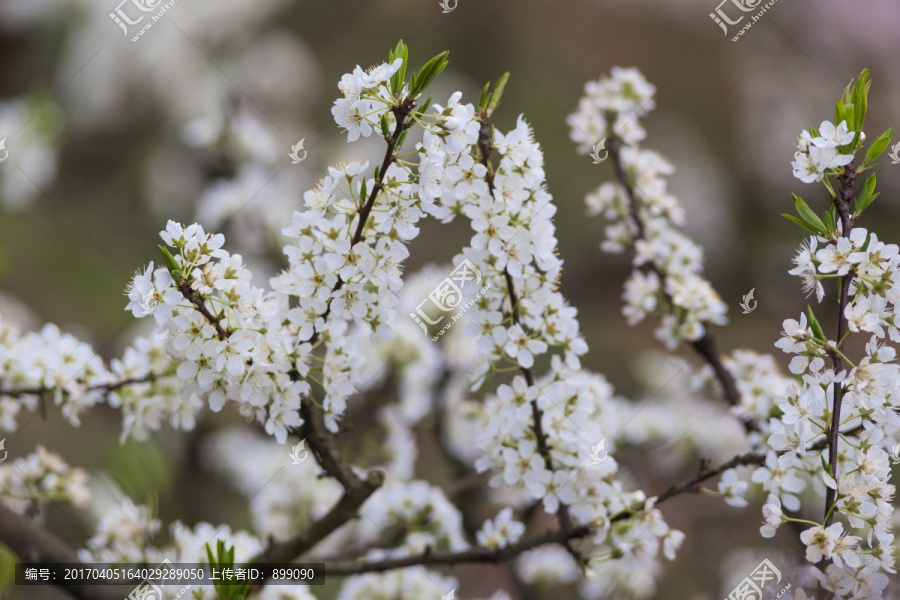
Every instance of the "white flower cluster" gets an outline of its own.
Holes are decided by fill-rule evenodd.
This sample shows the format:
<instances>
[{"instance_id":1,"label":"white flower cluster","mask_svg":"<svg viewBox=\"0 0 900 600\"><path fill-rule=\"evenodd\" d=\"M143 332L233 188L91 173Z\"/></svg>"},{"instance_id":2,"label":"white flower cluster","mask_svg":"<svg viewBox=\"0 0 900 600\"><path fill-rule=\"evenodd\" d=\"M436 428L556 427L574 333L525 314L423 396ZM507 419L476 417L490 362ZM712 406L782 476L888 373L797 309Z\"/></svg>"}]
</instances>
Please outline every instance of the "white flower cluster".
<instances>
[{"instance_id":1,"label":"white flower cluster","mask_svg":"<svg viewBox=\"0 0 900 600\"><path fill-rule=\"evenodd\" d=\"M570 135L584 154L603 140L609 139L622 146L611 153L628 180L628 189L621 183L604 183L586 198L590 214L603 214L609 221L602 246L605 251L617 253L627 248L634 251L634 271L625 285L623 312L631 325L641 321L649 314L662 314L662 322L656 335L672 349L680 341L695 341L701 338L711 324L721 325L726 322L726 307L710 284L702 277L702 249L681 232L685 222L684 211L676 197L669 193L665 177L673 172L673 167L656 152L640 148L637 142L645 137L637 119L653 107L654 88L634 69L615 68L612 75L586 85L587 95L580 100L578 112L570 117Z\"/></svg>"},{"instance_id":2,"label":"white flower cluster","mask_svg":"<svg viewBox=\"0 0 900 600\"><path fill-rule=\"evenodd\" d=\"M218 526L203 522L190 527L177 520L169 527L167 543L157 545L154 541L161 529L161 521L151 515L149 507L136 504L116 490L115 499L93 508L101 515L98 521L96 534L86 542L87 548L79 551L79 557L83 562L116 564L157 563L167 560L173 563L204 564L208 562L207 545L215 556L217 541L222 540L228 548L233 547L235 564L244 564L262 552L262 543L258 538L244 531L234 531L227 525ZM190 588L192 597L214 600L218 597L212 585L192 584ZM169 583L161 588L163 600L172 600L178 597L184 586ZM306 586L292 586L292 598L298 600L315 600ZM272 587L258 596L250 596L255 600L280 599L278 593L285 588Z\"/></svg>"},{"instance_id":3,"label":"white flower cluster","mask_svg":"<svg viewBox=\"0 0 900 600\"><path fill-rule=\"evenodd\" d=\"M32 454L0 466L0 502L19 514L24 514L48 502L64 502L83 507L91 499L87 484L87 474L83 470L71 467L58 455L47 450L42 446L38 446Z\"/></svg>"},{"instance_id":4,"label":"white flower cluster","mask_svg":"<svg viewBox=\"0 0 900 600\"><path fill-rule=\"evenodd\" d=\"M771 495L764 512L767 521L762 534L770 536L783 521L780 506L795 510L800 506L794 494L806 487L801 475L808 473L819 490L827 486L836 491L835 515L845 518L847 526L861 535L850 535L841 522L809 529L802 536L809 562L834 561L821 577L824 586L842 597L883 588L888 579L878 571L894 572L893 545L893 500L897 489L890 482L889 450L900 441L898 381L900 377L895 348L885 345L886 333L895 343L900 337L893 325L897 310L900 259L896 245L886 245L864 229L855 227L849 236L833 240L810 238L795 259L797 266L792 273L802 278L807 289L825 274L854 275L845 314L850 331L868 334L864 357L837 374L826 366L826 360L839 351L837 342L817 335L806 315L784 321L784 335L776 345L793 356L789 370L803 379L789 386L779 407L782 416L771 421L770 448L783 454L776 460L771 452L767 464L753 475ZM827 461L827 449L811 449L829 433L836 388L841 386L840 442L836 472L828 474L822 470L822 460ZM827 246L816 250L819 243Z\"/></svg>"},{"instance_id":5,"label":"white flower cluster","mask_svg":"<svg viewBox=\"0 0 900 600\"><path fill-rule=\"evenodd\" d=\"M826 120L821 123L817 132L804 130L798 138L797 151L791 164L794 176L804 183L810 183L822 181L825 176L826 171L848 165L853 159L853 154L846 154L840 153L839 149L852 143L855 137L855 132L848 130L847 122L843 121L836 126L831 122ZM860 133L862 139L866 138Z\"/></svg>"},{"instance_id":6,"label":"white flower cluster","mask_svg":"<svg viewBox=\"0 0 900 600\"><path fill-rule=\"evenodd\" d=\"M65 418L74 426L78 426L84 410L104 400L108 387L116 380L91 347L70 334L61 332L57 326L48 323L38 332L20 332L18 328L0 315L0 396L0 430L16 431L16 418L23 408L30 411L37 410L42 397L52 398L55 405L59 406Z\"/></svg>"},{"instance_id":7,"label":"white flower cluster","mask_svg":"<svg viewBox=\"0 0 900 600\"><path fill-rule=\"evenodd\" d=\"M839 277L846 336L830 341L810 308L799 320L785 319L782 337L775 345L792 356L790 371L802 378L788 385L779 400L777 418L770 419L767 462L753 474L753 480L762 484L770 496L763 510L762 536L771 537L784 522L795 520L782 513L782 506L791 511L801 509L797 494L810 484L835 502L825 508L829 514L819 525L811 521L799 537L806 546L806 560L819 566L812 572L821 585L839 598L880 598L889 581L886 573L897 573L894 556L896 487L891 484L891 455L900 445L900 397L897 392L900 375L895 348L886 343L900 341L900 334L894 325L900 306L900 257L897 245L882 243L874 233L857 226L846 232L844 219L837 219L832 231L806 239L796 256L790 273L800 278L808 295L814 291L819 302L824 298L824 280ZM800 147L810 155L796 159L823 163L799 174L795 163L795 175L805 182L822 180L826 170L851 164L854 154L840 155L835 149L852 143L855 135L843 121L836 127L826 120L820 127L817 138L801 132ZM865 341L864 356L854 361L844 354L844 341L852 332ZM839 429L835 448L836 463L831 464L829 454L833 426ZM862 201L870 199L875 184L872 178L863 191ZM846 222L850 227L864 208L857 207L857 213ZM847 186L846 174L840 174L842 186ZM801 212L804 220L815 221Z\"/></svg>"},{"instance_id":8,"label":"white flower cluster","mask_svg":"<svg viewBox=\"0 0 900 600\"><path fill-rule=\"evenodd\" d=\"M657 89L635 68L612 67L611 76L585 83L585 96L579 100L578 111L569 117L572 138L578 145L579 152L588 153L595 144L608 137L612 131L628 144L636 144L645 138L646 134L638 119L655 108L654 97Z\"/></svg>"},{"instance_id":9,"label":"white flower cluster","mask_svg":"<svg viewBox=\"0 0 900 600\"><path fill-rule=\"evenodd\" d=\"M291 379L290 372L295 369L302 376L308 374L309 344L302 344L283 323L288 319L286 298L250 285L251 274L244 266L240 255L232 255L222 249L224 235L207 235L197 223L186 227L170 221L160 237L176 252L168 255L173 264L155 269L153 263L142 273L137 273L126 291L130 301L127 308L137 317L152 315L165 335L166 351L178 364L176 375L182 382L179 394L167 397L178 406L170 409L177 417L176 423L189 428L203 405L201 397L206 398L212 411L220 411L228 399L237 402L242 414L254 418L265 426L267 432L283 442L290 428L300 425L300 395L310 390L308 382ZM140 422L134 426L139 431L151 426Z\"/></svg>"},{"instance_id":10,"label":"white flower cluster","mask_svg":"<svg viewBox=\"0 0 900 600\"><path fill-rule=\"evenodd\" d=\"M478 357L469 376L477 389L492 371L521 370L508 384L502 384L477 413L481 418L476 469L493 473L491 483L500 498L510 489L517 490L523 500L541 502L547 513L567 512L576 525L590 525L598 562L615 555L617 564L652 568L663 539L680 541L681 533L670 530L642 492L628 492L616 478L617 464L611 457L594 466L589 456L593 447L605 438L600 417L612 391L603 378L581 370L579 357L587 351L574 310L556 289L563 263L556 255L555 228L551 219L556 210L545 187L542 153L527 122L520 116L516 128L506 134L494 130L487 139L478 139L481 122L472 105L459 112L470 120L459 124L466 133L457 152L447 147L445 174L459 173L460 177L444 177L437 217L449 222L459 213L467 217L474 232L471 243L454 262L459 265L466 259L481 279L482 293L466 315L471 320L464 331L478 337ZM509 517L501 514L499 523L487 523L480 535L498 545L508 544L519 535ZM485 142L500 155L497 167L490 166L481 149ZM535 379L531 371L541 360L551 368L545 376Z\"/></svg>"},{"instance_id":11,"label":"white flower cluster","mask_svg":"<svg viewBox=\"0 0 900 600\"><path fill-rule=\"evenodd\" d=\"M335 101L331 111L336 123L347 131L349 143L358 140L360 136L367 137L371 135L374 126L379 127L381 116L387 114L392 105L391 93L384 84L403 66L403 59L398 57L391 64L383 63L367 71L357 66L354 71L343 75L339 84L343 97Z\"/></svg>"},{"instance_id":12,"label":"white flower cluster","mask_svg":"<svg viewBox=\"0 0 900 600\"><path fill-rule=\"evenodd\" d=\"M445 597L458 586L455 578L446 577L431 571L427 571L420 567L413 567L380 574L366 574L348 578L342 586L335 600L370 600L378 598L429 598L439 599Z\"/></svg>"},{"instance_id":13,"label":"white flower cluster","mask_svg":"<svg viewBox=\"0 0 900 600\"><path fill-rule=\"evenodd\" d=\"M84 562L110 562L124 564L128 563L151 562L162 558L149 542L160 530L161 522L152 516L148 507L136 504L128 498L124 498L119 501L106 506L97 524L94 535L86 542L87 548L79 551L79 558Z\"/></svg>"},{"instance_id":14,"label":"white flower cluster","mask_svg":"<svg viewBox=\"0 0 900 600\"><path fill-rule=\"evenodd\" d=\"M372 556L382 557L387 555L401 557L425 552L427 548L442 550L461 550L468 547L463 531L461 516L458 509L445 497L443 491L423 481L414 481L407 483L389 483L377 491L363 507L367 519L360 521L356 533L362 540L375 541L382 539L385 531L401 532L400 541L389 550L381 551Z\"/></svg>"}]
</instances>

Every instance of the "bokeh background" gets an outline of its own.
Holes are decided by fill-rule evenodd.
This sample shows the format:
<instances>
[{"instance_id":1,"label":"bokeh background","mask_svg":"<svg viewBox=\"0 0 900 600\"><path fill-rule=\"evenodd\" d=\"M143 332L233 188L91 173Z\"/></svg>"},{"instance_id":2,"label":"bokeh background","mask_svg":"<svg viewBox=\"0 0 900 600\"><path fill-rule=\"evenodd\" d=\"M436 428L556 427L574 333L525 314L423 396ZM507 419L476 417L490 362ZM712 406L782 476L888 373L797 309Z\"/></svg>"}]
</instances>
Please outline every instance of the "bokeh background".
<instances>
[{"instance_id":1,"label":"bokeh background","mask_svg":"<svg viewBox=\"0 0 900 600\"><path fill-rule=\"evenodd\" d=\"M557 204L558 249L566 264L561 290L578 310L590 350L584 365L606 375L622 395L644 399L692 394L678 372L691 355L648 359L662 350L652 333L655 322L629 329L620 315L621 286L629 270L628 258L600 254L601 218L587 218L583 196L612 175L610 164L594 165L569 142L567 120L587 82L617 66L637 66L658 89L656 110L645 120L648 147L658 149L678 167L670 186L688 210L686 231L705 247L707 275L731 308L731 323L716 334L723 350L745 347L771 353L783 319L796 316L807 302L786 269L802 233L778 215L791 211L790 191L803 195L811 205L824 206L824 190L795 181L789 167L798 131L829 117L842 88L865 66L873 78L867 128L870 139L900 122L900 6L894 0L781 0L735 44L709 19L717 0L459 0L456 10L443 14L437 0L294 2L286 0L180 0L135 44L109 18L116 0L0 0L0 138L5 138L10 158L0 165L0 289L5 307L32 327L49 320L87 340L106 357L116 356L140 328L124 309L123 289L132 272L156 257L157 234L168 219L194 221L216 178L237 182L215 197L232 208L215 219L228 236L254 251L264 272L273 240L261 239L260 217L301 206L303 194L333 161L377 157L377 142L347 145L329 113L341 73L381 62L400 38L409 44L413 64L450 49L451 65L434 91L438 100L458 89L473 101L484 82L512 73L496 123L505 130L524 112L544 149L549 186ZM23 427L10 456L49 441L74 464L108 471L137 498L156 497L164 519L246 522L240 495L202 468L191 449L211 421L192 434L161 433L148 442L119 445L117 414L97 408L76 431L52 413ZM731 567L736 552L759 558L798 548L760 539L758 509L734 510L711 498L692 496L673 501L665 513L689 538L661 580L657 598L717 598L745 575ZM239 113L256 121L279 150L262 172L240 172L224 151L196 148L196 124ZM651 492L694 472L701 456L680 467L664 460L670 449L657 444L622 458L635 481ZM427 220L413 246L409 269L448 261L471 236L461 222L445 228ZM896 241L900 230L900 167L884 160L878 175L882 197L866 215L883 240ZM61 534L76 540L84 535L70 519L52 513L47 517ZM289 148L302 138L309 157L300 165L290 165ZM753 287L759 304L752 314L742 315L737 303ZM490 571L470 589L486 594L501 576ZM697 414L699 428L718 427L728 415ZM10 598L33 597L6 590ZM830 304L820 309L829 323Z\"/></svg>"}]
</instances>

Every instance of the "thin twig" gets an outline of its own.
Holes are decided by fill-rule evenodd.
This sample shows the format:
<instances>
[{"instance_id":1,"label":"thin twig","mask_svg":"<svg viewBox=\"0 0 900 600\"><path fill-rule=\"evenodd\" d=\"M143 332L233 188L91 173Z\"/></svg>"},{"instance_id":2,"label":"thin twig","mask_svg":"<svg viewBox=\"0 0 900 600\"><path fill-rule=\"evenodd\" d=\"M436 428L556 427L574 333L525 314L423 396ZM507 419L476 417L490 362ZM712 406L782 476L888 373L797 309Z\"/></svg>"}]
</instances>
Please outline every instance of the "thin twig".
<instances>
[{"instance_id":1,"label":"thin twig","mask_svg":"<svg viewBox=\"0 0 900 600\"><path fill-rule=\"evenodd\" d=\"M688 344L711 366L722 388L724 400L732 406L739 406L741 402L741 396L734 377L724 364L718 347L707 326L702 337ZM624 189L629 202L629 207L631 219L636 230L636 239L642 239L645 235L644 225L639 210L639 204L633 184L625 170L621 155L622 141L617 137L611 137L607 142L615 173L620 184ZM647 267L657 274L660 281L660 289L669 305L674 302L665 288L666 275L655 266L651 264ZM739 419L748 433L760 431L759 426L753 419L747 418Z\"/></svg>"},{"instance_id":2,"label":"thin twig","mask_svg":"<svg viewBox=\"0 0 900 600\"><path fill-rule=\"evenodd\" d=\"M829 352L833 363L833 371L836 376L843 370L843 357L844 339L848 329L848 322L845 311L849 301L849 291L854 275L853 271L840 278L840 291L836 340L838 344L837 352ZM853 227L853 220L850 215L850 210L856 173L855 169L851 163L839 178L841 186L839 195L833 199L836 210L842 226L842 237L849 238ZM838 449L840 432L839 428L844 390L843 383L835 382L831 424L829 428L829 462L832 477L837 480ZM825 506L825 527L829 524L833 513L831 509L836 497L836 489L828 487L826 491Z\"/></svg>"},{"instance_id":3,"label":"thin twig","mask_svg":"<svg viewBox=\"0 0 900 600\"><path fill-rule=\"evenodd\" d=\"M486 113L480 115L481 126L479 132L478 146L481 164L485 166L486 172L484 179L488 186L489 192L493 197L494 191L494 177L490 162L491 144L491 125ZM535 434L538 453L542 456L547 471L555 471L546 434L543 429L542 420L543 413L536 398L530 401L532 413L532 428ZM514 324L521 326L518 308L518 300L513 279L507 268L503 269L504 276L510 303L510 315ZM557 516L563 532L573 530L573 524L567 505L560 501ZM531 368L519 367L529 387L533 387L536 383ZM572 556L581 563L584 557L566 541L565 546ZM527 333L529 328L522 326Z\"/></svg>"}]
</instances>

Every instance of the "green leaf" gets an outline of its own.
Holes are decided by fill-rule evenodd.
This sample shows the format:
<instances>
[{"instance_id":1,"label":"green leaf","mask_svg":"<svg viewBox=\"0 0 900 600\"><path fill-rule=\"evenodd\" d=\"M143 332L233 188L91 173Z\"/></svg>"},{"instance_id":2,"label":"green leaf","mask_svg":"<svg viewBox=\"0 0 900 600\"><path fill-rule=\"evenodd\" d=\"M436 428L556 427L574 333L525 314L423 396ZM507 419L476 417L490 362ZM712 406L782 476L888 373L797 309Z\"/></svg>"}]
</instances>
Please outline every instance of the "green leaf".
<instances>
[{"instance_id":1,"label":"green leaf","mask_svg":"<svg viewBox=\"0 0 900 600\"><path fill-rule=\"evenodd\" d=\"M811 307L807 304L806 311L807 317L809 321L810 328L815 338L824 343L828 343L822 328L814 314Z\"/></svg>"},{"instance_id":2,"label":"green leaf","mask_svg":"<svg viewBox=\"0 0 900 600\"><path fill-rule=\"evenodd\" d=\"M849 82L842 92L841 102L846 105L852 101L852 92L855 81L855 79Z\"/></svg>"},{"instance_id":3,"label":"green leaf","mask_svg":"<svg viewBox=\"0 0 900 600\"><path fill-rule=\"evenodd\" d=\"M165 246L157 245L160 252L164 257L167 269L177 285L181 283L183 276L180 265L177 262L169 250Z\"/></svg>"},{"instance_id":4,"label":"green leaf","mask_svg":"<svg viewBox=\"0 0 900 600\"><path fill-rule=\"evenodd\" d=\"M401 90L406 77L408 61L408 48L404 42L400 40L394 50L389 53L389 63L393 63L396 58L402 58L403 62L401 68L391 77L390 84L390 88L392 92L397 93Z\"/></svg>"},{"instance_id":5,"label":"green leaf","mask_svg":"<svg viewBox=\"0 0 900 600\"><path fill-rule=\"evenodd\" d=\"M421 107L419 110L420 114L424 114L428 109L429 108L432 101L433 96L429 96L424 103L422 103Z\"/></svg>"},{"instance_id":6,"label":"green leaf","mask_svg":"<svg viewBox=\"0 0 900 600\"><path fill-rule=\"evenodd\" d=\"M825 453L821 453L823 454L820 454L820 458L824 471L830 475L832 475L831 465L826 461L825 457Z\"/></svg>"},{"instance_id":7,"label":"green leaf","mask_svg":"<svg viewBox=\"0 0 900 600\"><path fill-rule=\"evenodd\" d=\"M505 72L495 85L490 101L487 108L487 116L490 116L500 103L504 90L509 78L510 74L509 72Z\"/></svg>"},{"instance_id":8,"label":"green leaf","mask_svg":"<svg viewBox=\"0 0 900 600\"><path fill-rule=\"evenodd\" d=\"M876 185L876 174L873 173L872 175L868 177L856 201L854 213L854 216L858 216L862 214L865 209L875 200L879 194L874 192Z\"/></svg>"},{"instance_id":9,"label":"green leaf","mask_svg":"<svg viewBox=\"0 0 900 600\"><path fill-rule=\"evenodd\" d=\"M382 135L387 138L390 136L390 132L389 125L387 120L386 113L382 113L380 121L380 124Z\"/></svg>"},{"instance_id":10,"label":"green leaf","mask_svg":"<svg viewBox=\"0 0 900 600\"><path fill-rule=\"evenodd\" d=\"M819 235L819 233L803 221L795 216L789 214L783 213L781 216L805 229L805 230L814 235Z\"/></svg>"},{"instance_id":11,"label":"green leaf","mask_svg":"<svg viewBox=\"0 0 900 600\"><path fill-rule=\"evenodd\" d=\"M847 113L848 111L846 105L842 101L836 102L835 119L835 123L839 124L842 120L843 121L847 120Z\"/></svg>"},{"instance_id":12,"label":"green leaf","mask_svg":"<svg viewBox=\"0 0 900 600\"><path fill-rule=\"evenodd\" d=\"M835 216L833 211L834 205L833 205L823 214L823 220L826 228L826 232L830 234L836 230Z\"/></svg>"},{"instance_id":13,"label":"green leaf","mask_svg":"<svg viewBox=\"0 0 900 600\"><path fill-rule=\"evenodd\" d=\"M490 98L490 89L491 83L489 80L483 87L479 97L478 108L478 112L480 113L485 111L487 107L488 102Z\"/></svg>"},{"instance_id":14,"label":"green leaf","mask_svg":"<svg viewBox=\"0 0 900 600\"><path fill-rule=\"evenodd\" d=\"M852 118L853 123L848 122L848 126L851 131L856 131L855 135L850 147L854 149L858 148L860 133L863 127L867 111L867 99L869 88L872 83L868 81L869 73L869 69L864 69L854 81L851 95L853 106Z\"/></svg>"},{"instance_id":15,"label":"green leaf","mask_svg":"<svg viewBox=\"0 0 900 600\"><path fill-rule=\"evenodd\" d=\"M880 157L887 148L890 143L894 129L890 128L875 140L870 146L866 153L865 159L860 167L859 171L861 171L871 167L875 161Z\"/></svg>"},{"instance_id":16,"label":"green leaf","mask_svg":"<svg viewBox=\"0 0 900 600\"><path fill-rule=\"evenodd\" d=\"M867 233L866 240L860 250L863 253L867 251L871 238L871 233Z\"/></svg>"},{"instance_id":17,"label":"green leaf","mask_svg":"<svg viewBox=\"0 0 900 600\"><path fill-rule=\"evenodd\" d=\"M431 59L424 65L417 76L413 76L410 88L410 96L415 97L422 93L436 78L446 67L448 62L449 51L444 51Z\"/></svg>"},{"instance_id":18,"label":"green leaf","mask_svg":"<svg viewBox=\"0 0 900 600\"><path fill-rule=\"evenodd\" d=\"M792 194L797 212L804 221L823 235L826 234L826 227L822 221L799 196Z\"/></svg>"}]
</instances>

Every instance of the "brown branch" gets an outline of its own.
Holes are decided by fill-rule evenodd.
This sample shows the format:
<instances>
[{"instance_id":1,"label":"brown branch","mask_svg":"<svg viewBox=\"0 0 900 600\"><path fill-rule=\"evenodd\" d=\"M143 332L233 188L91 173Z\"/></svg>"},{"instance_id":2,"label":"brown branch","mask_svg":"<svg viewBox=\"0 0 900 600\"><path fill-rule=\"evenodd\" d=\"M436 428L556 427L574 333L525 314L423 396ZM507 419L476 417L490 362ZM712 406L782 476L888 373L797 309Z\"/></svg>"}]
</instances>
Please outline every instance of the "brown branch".
<instances>
[{"instance_id":1,"label":"brown branch","mask_svg":"<svg viewBox=\"0 0 900 600\"><path fill-rule=\"evenodd\" d=\"M384 189L384 180L388 169L397 158L395 154L402 133L412 125L407 120L416 105L415 101L406 97L399 105L392 107L391 111L395 117L395 126L391 137L387 139L387 146L378 176L366 202L358 211L359 217L358 225L351 242L351 248L363 239L369 216L379 193ZM332 295L343 287L344 281L339 277L332 290ZM327 319L331 311L331 296L325 311L322 315L322 319ZM318 332L315 332L309 343L314 344L318 339Z\"/></svg>"},{"instance_id":2,"label":"brown branch","mask_svg":"<svg viewBox=\"0 0 900 600\"><path fill-rule=\"evenodd\" d=\"M70 564L81 563L75 551L57 537L29 519L18 514L0 504L0 541L16 554L21 562L46 563L66 563ZM73 597L79 600L121 600L127 596L131 590L122 586L96 585L86 585L60 580L52 584L66 591Z\"/></svg>"},{"instance_id":3,"label":"brown branch","mask_svg":"<svg viewBox=\"0 0 900 600\"><path fill-rule=\"evenodd\" d=\"M481 164L485 166L486 172L484 179L488 186L489 192L493 197L494 191L494 178L490 160L490 154L492 149L490 137L491 125L486 112L480 115L481 126L479 132L478 145ZM532 413L532 428L535 433L538 453L543 457L546 470L553 472L554 468L546 434L543 430L542 420L543 412L540 408L537 399L530 401ZM504 276L510 303L510 315L515 325L520 325L520 319L518 309L518 300L513 279L507 268L503 270ZM563 532L573 530L573 524L567 505L560 501L557 516ZM533 373L530 368L519 367L529 387L536 385ZM565 546L572 556L580 562L584 561L579 552L566 541ZM527 333L529 328L523 327Z\"/></svg>"},{"instance_id":4,"label":"brown branch","mask_svg":"<svg viewBox=\"0 0 900 600\"><path fill-rule=\"evenodd\" d=\"M840 279L840 290L837 331L836 338L838 345L837 351L829 353L833 363L833 371L837 376L843 369L843 356L844 338L848 330L848 321L844 313L849 301L849 291L854 275L852 271ZM842 237L849 238L853 227L853 220L850 215L850 210L856 173L855 169L851 163L839 178L841 185L840 194L833 201L842 226ZM837 481L837 470L840 416L844 392L844 384L835 382L832 412L832 418L829 430L829 463L832 475ZM825 506L825 527L830 523L833 512L830 510L836 498L836 490L828 487L826 491Z\"/></svg>"},{"instance_id":5,"label":"brown branch","mask_svg":"<svg viewBox=\"0 0 900 600\"><path fill-rule=\"evenodd\" d=\"M354 562L316 568L316 574L324 576L344 576L376 572L382 572L414 566L435 565L445 566L468 563L497 563L508 560L530 550L549 544L565 544L570 541L590 535L591 531L588 526L580 526L567 531L559 530L544 533L499 549L473 548L468 550L452 552L436 552L427 550L417 555L367 562Z\"/></svg>"},{"instance_id":6,"label":"brown branch","mask_svg":"<svg viewBox=\"0 0 900 600\"><path fill-rule=\"evenodd\" d=\"M151 383L166 375L152 372L142 377L136 377L128 378L111 383L98 384L86 388L87 392L96 391L101 391L105 394L112 392L131 385L135 385L143 383ZM5 396L14 397L28 395L41 395L54 392L56 388L40 387L33 388L22 388L4 389L0 388L0 396Z\"/></svg>"},{"instance_id":7,"label":"brown branch","mask_svg":"<svg viewBox=\"0 0 900 600\"><path fill-rule=\"evenodd\" d=\"M709 326L705 325L703 337L688 343L712 368L722 388L724 400L734 407L741 404L741 396L734 377L730 371L726 368L715 340L709 332ZM645 238L644 226L639 209L639 204L632 181L628 177L621 156L622 141L614 136L608 140L608 151L611 157L616 177L624 189L629 202L630 216L636 230L635 238ZM673 305L673 299L665 289L666 274L652 264L647 267L657 274L660 281L660 290L668 303ZM759 426L752 418L741 418L741 422L748 433L760 431Z\"/></svg>"},{"instance_id":8,"label":"brown branch","mask_svg":"<svg viewBox=\"0 0 900 600\"><path fill-rule=\"evenodd\" d=\"M384 474L377 470L369 471L365 479L360 478L342 459L325 424L323 412L308 398L301 398L301 412L304 421L303 432L318 463L327 474L337 480L344 488L343 495L335 506L324 516L313 524L304 532L285 542L273 542L251 562L288 562L294 560L312 548L335 530L356 516L363 503L383 484ZM410 125L407 120L416 105L413 99L407 98L391 109L395 117L394 131L387 141L387 148L375 183L365 203L359 210L359 221L351 243L351 248L363 239L370 214L377 198L383 189L387 170L397 158L395 154L402 134ZM344 281L340 277L332 289L332 294L342 288ZM328 306L322 316L326 320L331 312L330 298ZM318 339L318 331L311 338L310 343L315 344Z\"/></svg>"},{"instance_id":9,"label":"brown branch","mask_svg":"<svg viewBox=\"0 0 900 600\"><path fill-rule=\"evenodd\" d=\"M699 491L698 486L705 481L723 473L727 470L738 466L763 465L767 455L762 453L748 453L736 456L730 460L715 467L702 469L698 474L679 484L670 486L666 491L657 496L657 505L663 502L683 493L691 493ZM829 437L825 436L807 449L812 450L822 450L829 447ZM846 436L860 433L864 429L861 424L838 434Z\"/></svg>"},{"instance_id":10,"label":"brown branch","mask_svg":"<svg viewBox=\"0 0 900 600\"><path fill-rule=\"evenodd\" d=\"M327 514L316 521L302 533L284 542L271 542L263 552L249 562L253 563L273 563L290 562L303 555L331 533L352 519L356 518L362 504L384 483L384 474L379 470L372 470L368 472L365 479L360 478L342 459L325 424L323 412L308 399L304 397L301 401L301 415L304 420L303 428L307 442L318 463L327 474L338 481L344 489L342 497Z\"/></svg>"},{"instance_id":11,"label":"brown branch","mask_svg":"<svg viewBox=\"0 0 900 600\"><path fill-rule=\"evenodd\" d=\"M178 289L184 298L193 304L196 309L209 323L215 327L219 340L228 340L230 332L225 330L221 324L222 317L213 315L205 304L203 296L191 288L189 282L183 282L178 285Z\"/></svg>"},{"instance_id":12,"label":"brown branch","mask_svg":"<svg viewBox=\"0 0 900 600\"><path fill-rule=\"evenodd\" d=\"M656 506L682 493L692 493L698 491L698 486L705 481L711 478L719 475L730 469L738 466L753 465L759 465L765 462L766 455L758 453L747 453L747 454L736 456L730 460L713 468L707 468L702 470L696 475L679 484L670 486L669 488L657 497Z\"/></svg>"}]
</instances>

